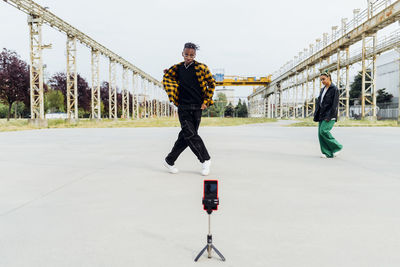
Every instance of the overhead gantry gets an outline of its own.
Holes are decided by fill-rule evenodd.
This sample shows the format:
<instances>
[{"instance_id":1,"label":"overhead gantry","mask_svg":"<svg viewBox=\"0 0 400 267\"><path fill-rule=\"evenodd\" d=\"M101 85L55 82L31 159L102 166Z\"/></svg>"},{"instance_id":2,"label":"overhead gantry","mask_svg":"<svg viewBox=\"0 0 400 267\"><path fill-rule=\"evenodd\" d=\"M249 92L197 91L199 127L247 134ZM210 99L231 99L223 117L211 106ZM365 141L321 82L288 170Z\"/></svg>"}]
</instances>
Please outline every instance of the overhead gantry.
<instances>
[{"instance_id":1,"label":"overhead gantry","mask_svg":"<svg viewBox=\"0 0 400 267\"><path fill-rule=\"evenodd\" d=\"M78 120L78 95L77 72L77 41L87 46L91 51L91 80L92 84L91 93L91 118L98 119L102 118L101 109L100 82L100 56L106 56L109 60L109 111L108 118L117 119L117 75L116 68L118 64L123 67L122 80L122 119L154 116L167 116L176 115L176 108L169 102L160 82L131 63L58 17L48 10L31 0L2 0L5 2L28 14L28 23L30 31L30 86L31 108L31 120L37 122L46 124L44 107L43 74L43 62L42 51L52 46L43 44L42 37L42 25L46 24L58 30L66 35L66 48L67 60L66 64L67 88L67 112L69 120ZM129 107L130 99L129 80L130 72L132 76L133 109L130 113Z\"/></svg>"},{"instance_id":2,"label":"overhead gantry","mask_svg":"<svg viewBox=\"0 0 400 267\"><path fill-rule=\"evenodd\" d=\"M333 25L331 35L324 33L322 39L318 38L315 43L305 49L274 73L271 83L267 86L260 87L248 97L250 116L265 116L278 118L287 117L309 117L314 113L316 98L321 86L318 80L321 70L329 69L340 92L339 107L339 116L348 118L350 116L349 107L350 98L349 93L350 89L349 72L350 67L356 63L361 63L362 86L361 107L361 118L369 117L375 120L377 115L376 96L376 60L378 55L386 51L400 47L400 31L398 30L382 38L377 38L378 31L400 20L400 1L381 0L375 1L368 0L368 7L364 10L357 9L353 10L354 18L348 22L346 18L341 20L341 29ZM361 48L354 48L356 43L361 44ZM349 53L351 48L353 52Z\"/></svg>"},{"instance_id":3,"label":"overhead gantry","mask_svg":"<svg viewBox=\"0 0 400 267\"><path fill-rule=\"evenodd\" d=\"M236 76L223 76L223 80L220 80L216 79L216 86L267 86L271 81L272 74L268 76L258 78L254 77Z\"/></svg>"}]
</instances>

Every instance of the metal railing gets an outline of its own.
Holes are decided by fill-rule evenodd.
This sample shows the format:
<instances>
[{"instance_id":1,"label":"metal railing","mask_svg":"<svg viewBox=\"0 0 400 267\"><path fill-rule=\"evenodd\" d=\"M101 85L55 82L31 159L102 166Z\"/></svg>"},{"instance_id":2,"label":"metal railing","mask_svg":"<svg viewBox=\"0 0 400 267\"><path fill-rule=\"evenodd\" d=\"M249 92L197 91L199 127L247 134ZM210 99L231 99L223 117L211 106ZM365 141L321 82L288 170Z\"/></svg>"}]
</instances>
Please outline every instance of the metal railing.
<instances>
[{"instance_id":1,"label":"metal railing","mask_svg":"<svg viewBox=\"0 0 400 267\"><path fill-rule=\"evenodd\" d=\"M388 7L392 4L392 0L378 0L376 1L371 1L370 6L356 14L353 19L347 23L343 23L343 25L331 34L324 34L324 37L309 49L305 49L296 56L291 60L284 65L277 71L273 73L272 78L273 81L304 61L314 55L320 52L330 44L338 40L365 22L373 16L382 11Z\"/></svg>"}]
</instances>

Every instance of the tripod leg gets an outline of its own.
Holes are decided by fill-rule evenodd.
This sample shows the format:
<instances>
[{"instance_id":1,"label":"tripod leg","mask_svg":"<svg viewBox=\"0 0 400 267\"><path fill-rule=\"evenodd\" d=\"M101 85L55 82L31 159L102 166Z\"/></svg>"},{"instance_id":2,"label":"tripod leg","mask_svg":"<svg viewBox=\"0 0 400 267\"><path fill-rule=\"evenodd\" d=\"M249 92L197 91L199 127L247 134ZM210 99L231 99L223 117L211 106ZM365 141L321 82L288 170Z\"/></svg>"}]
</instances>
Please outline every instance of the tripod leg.
<instances>
[{"instance_id":1,"label":"tripod leg","mask_svg":"<svg viewBox=\"0 0 400 267\"><path fill-rule=\"evenodd\" d=\"M194 261L197 262L197 261L205 251L208 247L208 245L206 245L200 252L197 256Z\"/></svg>"},{"instance_id":2,"label":"tripod leg","mask_svg":"<svg viewBox=\"0 0 400 267\"><path fill-rule=\"evenodd\" d=\"M223 262L224 260L225 262L225 258L224 257L214 245L211 245L212 249L214 249L217 254L219 255Z\"/></svg>"}]
</instances>

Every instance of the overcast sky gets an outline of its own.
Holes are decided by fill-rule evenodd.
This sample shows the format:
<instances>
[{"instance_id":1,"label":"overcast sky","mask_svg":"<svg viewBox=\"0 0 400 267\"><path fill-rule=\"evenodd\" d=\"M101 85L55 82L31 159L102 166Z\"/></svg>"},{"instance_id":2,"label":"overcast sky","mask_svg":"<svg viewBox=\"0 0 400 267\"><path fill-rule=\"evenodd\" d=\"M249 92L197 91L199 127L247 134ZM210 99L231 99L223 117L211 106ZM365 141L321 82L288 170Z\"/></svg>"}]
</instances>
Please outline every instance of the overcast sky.
<instances>
[{"instance_id":1,"label":"overcast sky","mask_svg":"<svg viewBox=\"0 0 400 267\"><path fill-rule=\"evenodd\" d=\"M182 60L181 53L184 42L191 41L201 46L196 60L207 64L211 69L224 68L227 75L238 75L264 76L272 73L318 38L322 37L323 32L331 33L331 26L340 24L341 17L352 18L354 8L366 8L367 0L303 1L229 0L168 0L125 1L121 0L106 1L104 0L90 1L75 0L63 1L37 0L39 4L49 7L52 12L159 80L162 76L162 70ZM0 17L2 21L0 27L0 46L14 50L20 54L23 59L28 60L29 54L29 39L27 21L27 15L1 1L0 6ZM44 60L47 67L47 76L57 71L65 71L65 36L48 26L44 26L43 43L53 43L53 48L44 52ZM78 71L90 81L90 49L79 45L78 56ZM101 76L102 80L108 80L108 60L102 59ZM237 95L247 95L248 88L237 91Z\"/></svg>"}]
</instances>

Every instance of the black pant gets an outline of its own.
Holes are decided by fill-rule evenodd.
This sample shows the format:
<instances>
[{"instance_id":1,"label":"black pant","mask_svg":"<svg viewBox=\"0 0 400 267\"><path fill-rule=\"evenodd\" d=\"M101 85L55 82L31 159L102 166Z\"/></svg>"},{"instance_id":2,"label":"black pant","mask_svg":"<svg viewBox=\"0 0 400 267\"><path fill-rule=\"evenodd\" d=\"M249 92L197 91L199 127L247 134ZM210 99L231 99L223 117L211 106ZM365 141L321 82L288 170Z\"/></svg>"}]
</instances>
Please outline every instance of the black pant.
<instances>
[{"instance_id":1,"label":"black pant","mask_svg":"<svg viewBox=\"0 0 400 267\"><path fill-rule=\"evenodd\" d=\"M210 159L208 152L201 138L198 134L198 130L201 120L202 111L199 106L195 105L191 105L187 106L179 106L178 110L178 114L180 122L182 128L174 145L171 151L166 158L166 162L170 165L174 165L175 162L181 153L189 146L192 151L197 157L202 164L205 161Z\"/></svg>"}]
</instances>

